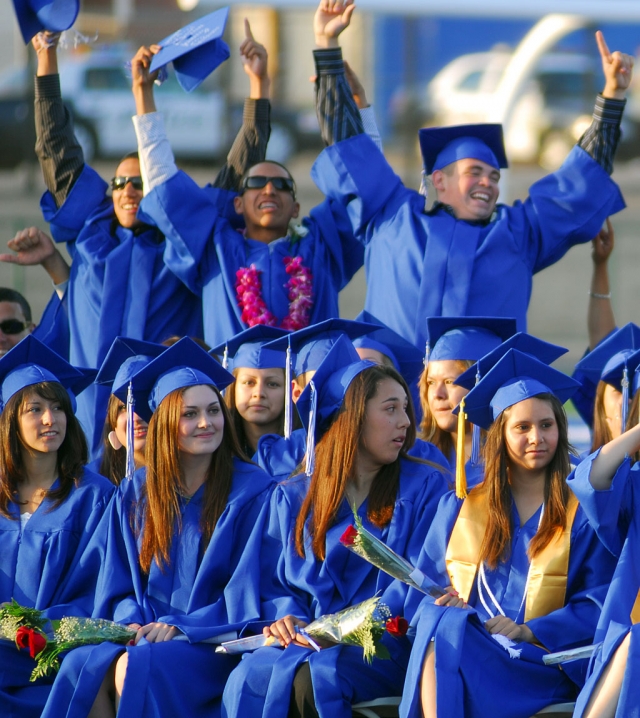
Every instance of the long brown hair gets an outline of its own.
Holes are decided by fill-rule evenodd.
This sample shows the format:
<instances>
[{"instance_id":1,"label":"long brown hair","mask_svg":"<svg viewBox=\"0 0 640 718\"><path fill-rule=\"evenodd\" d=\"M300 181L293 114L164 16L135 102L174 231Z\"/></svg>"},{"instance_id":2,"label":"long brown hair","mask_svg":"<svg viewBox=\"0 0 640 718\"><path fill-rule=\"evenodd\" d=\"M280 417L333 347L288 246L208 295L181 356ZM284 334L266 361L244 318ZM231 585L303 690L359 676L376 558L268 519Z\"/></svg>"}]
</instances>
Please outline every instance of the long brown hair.
<instances>
[{"instance_id":1,"label":"long brown hair","mask_svg":"<svg viewBox=\"0 0 640 718\"><path fill-rule=\"evenodd\" d=\"M178 438L178 428L182 410L184 392L190 387L173 390L164 398L153 415L149 424L145 450L146 464L145 494L136 518L136 530L141 532L140 567L148 574L153 560L162 569L169 565L171 545L174 533L181 530L180 496L186 493L183 471L181 465ZM219 399L224 418L223 438L219 447L212 455L205 483L202 514L200 524L202 535L202 551L208 545L218 520L225 508L231 487L234 455L248 462L239 444L226 406L217 388L208 384Z\"/></svg>"},{"instance_id":2,"label":"long brown hair","mask_svg":"<svg viewBox=\"0 0 640 718\"><path fill-rule=\"evenodd\" d=\"M475 490L488 492L489 520L479 556L491 569L495 569L498 563L508 558L513 534L512 509L512 499L509 474L509 461L505 436L505 426L510 413L508 408L503 411L488 431L483 451L485 466L485 481ZM566 521L566 510L569 494L566 478L570 472L569 454L573 449L569 443L566 414L560 401L550 392L534 397L551 405L558 428L558 443L554 456L546 468L546 479L544 493L544 512L540 526L528 549L530 559L539 554L553 538L564 530Z\"/></svg>"},{"instance_id":3,"label":"long brown hair","mask_svg":"<svg viewBox=\"0 0 640 718\"><path fill-rule=\"evenodd\" d=\"M608 384L600 379L597 386L594 407L594 418L592 443L590 452L593 452L611 441L613 437L608 423L606 419L604 404L604 395Z\"/></svg>"},{"instance_id":4,"label":"long brown hair","mask_svg":"<svg viewBox=\"0 0 640 718\"><path fill-rule=\"evenodd\" d=\"M42 382L22 388L10 398L0 416L0 514L12 519L8 504L17 501L18 486L26 475L22 452L29 450L21 436L19 423L21 414L27 398L34 393L44 400L59 403L66 417L66 431L64 439L57 452L57 466L59 486L56 490L47 492L47 498L54 502L51 510L59 506L68 496L73 486L77 486L82 476L88 457L86 440L80 424L74 414L69 395L62 385L56 382Z\"/></svg>"},{"instance_id":5,"label":"long brown hair","mask_svg":"<svg viewBox=\"0 0 640 718\"><path fill-rule=\"evenodd\" d=\"M381 381L390 378L399 383L406 392L408 404L407 413L411 421L404 443L397 460L381 468L373 482L369 493L367 517L375 526L383 527L390 523L399 486L400 466L400 457L407 457L407 451L415 441L414 413L409 390L404 380L394 369L378 364L362 371L353 379L346 392L340 409L333 423L316 445L315 466L308 491L297 518L295 530L295 546L299 555L304 557L305 523L310 518L307 531L313 553L317 558L324 560L326 553L325 541L327 532L333 523L346 492L348 482L354 477L359 445L366 416L367 402L376 396Z\"/></svg>"},{"instance_id":6,"label":"long brown hair","mask_svg":"<svg viewBox=\"0 0 640 718\"><path fill-rule=\"evenodd\" d=\"M109 440L109 434L115 430L119 414L126 408L121 400L111 393L108 404L107 413L102 435L103 453L100 465L99 472L113 483L118 486L126 473L126 448L122 447L118 449L114 449Z\"/></svg>"},{"instance_id":7,"label":"long brown hair","mask_svg":"<svg viewBox=\"0 0 640 718\"><path fill-rule=\"evenodd\" d=\"M435 445L444 455L448 459L456 449L451 434L440 429L429 407L428 398L428 364L421 375L419 381L419 392L423 416L420 426L420 438ZM460 374L472 366L475 362L467 360L454 360L457 368L460 370Z\"/></svg>"}]
</instances>

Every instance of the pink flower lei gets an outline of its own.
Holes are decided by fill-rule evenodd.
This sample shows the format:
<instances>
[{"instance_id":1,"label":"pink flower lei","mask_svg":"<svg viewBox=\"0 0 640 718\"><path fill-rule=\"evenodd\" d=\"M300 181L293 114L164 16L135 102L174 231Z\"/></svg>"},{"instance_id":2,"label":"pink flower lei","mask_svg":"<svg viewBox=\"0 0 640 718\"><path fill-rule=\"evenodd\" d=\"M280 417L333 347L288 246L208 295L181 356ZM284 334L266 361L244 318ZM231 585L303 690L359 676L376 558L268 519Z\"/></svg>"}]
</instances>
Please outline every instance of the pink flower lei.
<instances>
[{"instance_id":1,"label":"pink flower lei","mask_svg":"<svg viewBox=\"0 0 640 718\"><path fill-rule=\"evenodd\" d=\"M292 257L288 256L283 258L286 272L289 276L289 280L284 286L288 290L289 312L279 325L283 328L295 331L309 325L310 312L313 305L312 292L312 272L303 265L301 256ZM236 273L236 294L238 305L242 311L241 320L250 327L261 325L276 326L278 322L276 317L268 309L262 295L261 272L252 266L240 268Z\"/></svg>"}]
</instances>

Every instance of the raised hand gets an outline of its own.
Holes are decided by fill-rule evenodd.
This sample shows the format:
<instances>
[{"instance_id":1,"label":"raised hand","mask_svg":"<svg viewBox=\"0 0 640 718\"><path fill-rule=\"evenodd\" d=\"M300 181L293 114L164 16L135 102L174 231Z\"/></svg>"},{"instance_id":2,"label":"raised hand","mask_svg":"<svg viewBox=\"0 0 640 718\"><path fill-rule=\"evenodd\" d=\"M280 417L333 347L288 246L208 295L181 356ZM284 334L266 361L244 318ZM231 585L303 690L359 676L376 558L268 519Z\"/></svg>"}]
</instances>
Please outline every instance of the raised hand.
<instances>
[{"instance_id":1,"label":"raised hand","mask_svg":"<svg viewBox=\"0 0 640 718\"><path fill-rule=\"evenodd\" d=\"M608 47L603 34L601 31L596 31L596 39L602 62L603 71L605 76L605 87L602 94L605 98L614 99L624 99L632 77L632 70L634 63L634 58L630 55L617 51L611 52Z\"/></svg>"},{"instance_id":2,"label":"raised hand","mask_svg":"<svg viewBox=\"0 0 640 718\"><path fill-rule=\"evenodd\" d=\"M161 47L157 45L152 45L148 47L144 46L140 47L136 54L132 59L131 63L132 83L132 89L136 103L136 110L138 115L147 114L156 110L153 89L153 85L158 75L158 71L150 73L150 66L154 55L160 51Z\"/></svg>"},{"instance_id":3,"label":"raised hand","mask_svg":"<svg viewBox=\"0 0 640 718\"><path fill-rule=\"evenodd\" d=\"M240 53L244 70L250 78L250 97L254 99L269 98L269 91L270 81L268 73L268 54L266 48L255 40L252 33L248 19L244 18L245 38L240 47Z\"/></svg>"},{"instance_id":4,"label":"raised hand","mask_svg":"<svg viewBox=\"0 0 640 718\"><path fill-rule=\"evenodd\" d=\"M69 267L49 236L36 227L30 227L18 232L14 238L8 241L7 246L16 254L0 254L0 261L27 266L42 265L56 285L61 284L69 279L70 272Z\"/></svg>"},{"instance_id":5,"label":"raised hand","mask_svg":"<svg viewBox=\"0 0 640 718\"><path fill-rule=\"evenodd\" d=\"M613 228L609 218L606 219L606 229L603 227L598 234L592 241L592 261L597 265L606 264L614 248L615 237Z\"/></svg>"},{"instance_id":6,"label":"raised hand","mask_svg":"<svg viewBox=\"0 0 640 718\"><path fill-rule=\"evenodd\" d=\"M349 25L355 6L352 0L321 0L314 16L314 32L317 46L323 48L334 47L338 47L338 37Z\"/></svg>"}]
</instances>

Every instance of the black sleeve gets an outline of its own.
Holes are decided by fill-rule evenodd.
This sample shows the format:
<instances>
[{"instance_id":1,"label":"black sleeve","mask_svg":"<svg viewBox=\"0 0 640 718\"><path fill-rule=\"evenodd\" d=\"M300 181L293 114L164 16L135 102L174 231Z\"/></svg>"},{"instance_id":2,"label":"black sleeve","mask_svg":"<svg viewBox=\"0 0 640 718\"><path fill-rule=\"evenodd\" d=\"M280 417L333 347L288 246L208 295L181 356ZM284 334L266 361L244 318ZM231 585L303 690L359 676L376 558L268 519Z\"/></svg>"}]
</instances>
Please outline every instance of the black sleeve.
<instances>
[{"instance_id":1,"label":"black sleeve","mask_svg":"<svg viewBox=\"0 0 640 718\"><path fill-rule=\"evenodd\" d=\"M613 170L613 161L621 133L620 125L626 100L607 99L598 94L595 104L592 123L580 139L577 144L588 153L610 175Z\"/></svg>"}]
</instances>

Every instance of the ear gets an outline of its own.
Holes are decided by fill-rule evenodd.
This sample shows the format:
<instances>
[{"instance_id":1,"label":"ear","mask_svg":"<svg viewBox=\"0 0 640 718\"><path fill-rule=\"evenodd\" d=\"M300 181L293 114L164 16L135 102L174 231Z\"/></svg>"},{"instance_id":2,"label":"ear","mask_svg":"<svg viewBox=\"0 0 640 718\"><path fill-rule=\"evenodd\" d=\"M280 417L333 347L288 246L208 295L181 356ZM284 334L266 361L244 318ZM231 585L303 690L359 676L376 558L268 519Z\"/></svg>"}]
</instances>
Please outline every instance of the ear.
<instances>
[{"instance_id":1,"label":"ear","mask_svg":"<svg viewBox=\"0 0 640 718\"><path fill-rule=\"evenodd\" d=\"M118 439L115 431L111 431L108 435L108 440L113 449L117 451L123 447Z\"/></svg>"},{"instance_id":2,"label":"ear","mask_svg":"<svg viewBox=\"0 0 640 718\"><path fill-rule=\"evenodd\" d=\"M444 173L440 170L436 170L431 174L432 182L433 186L436 191L444 191L445 187Z\"/></svg>"},{"instance_id":3,"label":"ear","mask_svg":"<svg viewBox=\"0 0 640 718\"><path fill-rule=\"evenodd\" d=\"M243 215L244 214L243 209L243 198L241 195L237 195L239 196L234 197L234 208L237 214Z\"/></svg>"},{"instance_id":4,"label":"ear","mask_svg":"<svg viewBox=\"0 0 640 718\"><path fill-rule=\"evenodd\" d=\"M299 215L300 209L300 205L298 202L294 202L294 204L292 210L291 219L296 219Z\"/></svg>"},{"instance_id":5,"label":"ear","mask_svg":"<svg viewBox=\"0 0 640 718\"><path fill-rule=\"evenodd\" d=\"M303 389L297 381L296 379L291 380L292 402L296 403L301 394Z\"/></svg>"}]
</instances>

